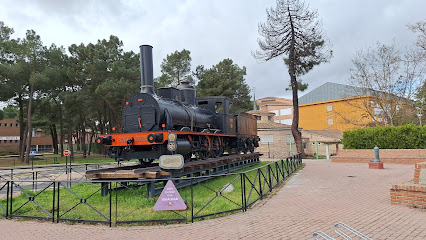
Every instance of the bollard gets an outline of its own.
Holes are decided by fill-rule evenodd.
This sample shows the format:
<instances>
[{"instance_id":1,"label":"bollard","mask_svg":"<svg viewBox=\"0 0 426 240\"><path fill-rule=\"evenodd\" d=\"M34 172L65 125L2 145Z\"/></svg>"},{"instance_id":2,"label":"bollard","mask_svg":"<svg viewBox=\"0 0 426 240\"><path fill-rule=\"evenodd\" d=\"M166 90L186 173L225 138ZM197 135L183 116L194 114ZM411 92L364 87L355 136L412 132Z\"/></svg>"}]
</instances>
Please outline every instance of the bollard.
<instances>
[{"instance_id":1,"label":"bollard","mask_svg":"<svg viewBox=\"0 0 426 240\"><path fill-rule=\"evenodd\" d=\"M374 148L375 158L373 161L374 162L381 162L379 156L379 149L376 145Z\"/></svg>"},{"instance_id":2,"label":"bollard","mask_svg":"<svg viewBox=\"0 0 426 240\"><path fill-rule=\"evenodd\" d=\"M57 163L57 157L53 157L53 163Z\"/></svg>"},{"instance_id":3,"label":"bollard","mask_svg":"<svg viewBox=\"0 0 426 240\"><path fill-rule=\"evenodd\" d=\"M383 166L383 162L380 161L379 154L379 149L376 145L374 148L375 159L370 161L369 164L369 169L381 169L385 168Z\"/></svg>"}]
</instances>

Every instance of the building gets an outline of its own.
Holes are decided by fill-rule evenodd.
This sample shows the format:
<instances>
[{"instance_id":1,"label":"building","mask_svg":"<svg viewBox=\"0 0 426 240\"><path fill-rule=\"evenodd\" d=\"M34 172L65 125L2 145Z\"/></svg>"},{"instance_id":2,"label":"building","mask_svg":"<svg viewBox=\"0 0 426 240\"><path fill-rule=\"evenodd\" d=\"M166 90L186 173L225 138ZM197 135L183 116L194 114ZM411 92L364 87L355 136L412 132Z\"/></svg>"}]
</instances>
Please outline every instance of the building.
<instances>
[{"instance_id":1,"label":"building","mask_svg":"<svg viewBox=\"0 0 426 240\"><path fill-rule=\"evenodd\" d=\"M17 119L6 118L1 120L0 121L0 152L10 152L17 153L19 152L20 138L20 124ZM52 151L53 147L53 142L51 136L46 136L44 132L40 129L32 129L32 141L31 150L39 152L48 152Z\"/></svg>"},{"instance_id":2,"label":"building","mask_svg":"<svg viewBox=\"0 0 426 240\"><path fill-rule=\"evenodd\" d=\"M343 138L343 132L339 130L335 129L325 129L323 130L302 130L302 135L305 140L304 149L305 154L309 156L324 156L329 160L331 155L336 155L339 150L343 148L343 146L341 142Z\"/></svg>"},{"instance_id":3,"label":"building","mask_svg":"<svg viewBox=\"0 0 426 240\"><path fill-rule=\"evenodd\" d=\"M383 104L377 100L377 93L373 93L373 91L351 86L328 82L299 98L299 126L306 130L338 129L342 131L365 127L378 123L387 124L385 116L384 118ZM396 105L397 110L400 107Z\"/></svg>"},{"instance_id":4,"label":"building","mask_svg":"<svg viewBox=\"0 0 426 240\"><path fill-rule=\"evenodd\" d=\"M270 112L275 114L273 118L273 122L278 123L290 125L292 124L293 112L293 105L292 100L282 98L270 97L267 97L256 100L257 105L259 106L259 110L262 112Z\"/></svg>"},{"instance_id":5,"label":"building","mask_svg":"<svg viewBox=\"0 0 426 240\"><path fill-rule=\"evenodd\" d=\"M258 134L260 138L259 148L256 150L265 156L263 157L282 159L293 155L297 153L297 150L291 130L291 125L278 123L276 120L276 112L280 113L284 106L289 106L287 99L274 98L270 98L259 99L260 103L260 110L252 110L247 113L257 116L257 124ZM341 142L343 133L341 131L333 129L319 130L306 130L300 129L302 133L302 142L305 154L308 156L314 156L318 153L318 156L327 156L328 159L332 154L336 154L339 148L343 148ZM274 99L277 103L273 105L268 104L271 99ZM287 115L283 115L280 117L290 117ZM263 106L261 100L268 100L263 102ZM286 105L280 103L285 102ZM282 121L283 119L278 120Z\"/></svg>"},{"instance_id":6,"label":"building","mask_svg":"<svg viewBox=\"0 0 426 240\"><path fill-rule=\"evenodd\" d=\"M18 152L19 150L19 140L20 142L19 125L17 119L14 119L7 118L0 120L0 152Z\"/></svg>"},{"instance_id":7,"label":"building","mask_svg":"<svg viewBox=\"0 0 426 240\"><path fill-rule=\"evenodd\" d=\"M292 155L296 154L297 151L291 131L291 126L270 121L271 122L262 122L258 121L258 135L260 138L259 149L255 150L264 155L264 157L269 158L281 159L286 158Z\"/></svg>"}]
</instances>

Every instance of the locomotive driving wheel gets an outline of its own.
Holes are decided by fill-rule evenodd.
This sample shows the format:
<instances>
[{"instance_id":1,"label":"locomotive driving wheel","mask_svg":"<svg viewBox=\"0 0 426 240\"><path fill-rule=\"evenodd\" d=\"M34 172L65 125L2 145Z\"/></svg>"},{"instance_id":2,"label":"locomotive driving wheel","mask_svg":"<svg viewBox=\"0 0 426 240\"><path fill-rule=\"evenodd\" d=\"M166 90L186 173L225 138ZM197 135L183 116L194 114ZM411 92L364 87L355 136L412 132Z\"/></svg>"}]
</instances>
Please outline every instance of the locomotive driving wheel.
<instances>
[{"instance_id":1,"label":"locomotive driving wheel","mask_svg":"<svg viewBox=\"0 0 426 240\"><path fill-rule=\"evenodd\" d=\"M217 158L223 155L224 150L222 144L221 146L220 141L218 137L213 137L211 152L211 156Z\"/></svg>"},{"instance_id":2,"label":"locomotive driving wheel","mask_svg":"<svg viewBox=\"0 0 426 240\"><path fill-rule=\"evenodd\" d=\"M209 145L209 141L207 137L205 136L200 136L200 149L198 153L199 158L203 160L205 160L209 158L210 156Z\"/></svg>"}]
</instances>

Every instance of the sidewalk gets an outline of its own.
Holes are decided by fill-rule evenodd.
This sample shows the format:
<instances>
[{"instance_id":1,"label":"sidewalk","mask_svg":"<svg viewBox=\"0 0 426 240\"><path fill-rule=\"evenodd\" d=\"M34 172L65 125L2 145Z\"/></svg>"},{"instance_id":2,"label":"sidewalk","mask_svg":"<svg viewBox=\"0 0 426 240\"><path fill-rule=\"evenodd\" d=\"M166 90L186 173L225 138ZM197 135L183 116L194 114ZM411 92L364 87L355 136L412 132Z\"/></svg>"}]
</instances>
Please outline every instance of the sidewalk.
<instances>
[{"instance_id":1,"label":"sidewalk","mask_svg":"<svg viewBox=\"0 0 426 240\"><path fill-rule=\"evenodd\" d=\"M332 163L328 161L304 160L306 167L288 181L285 186L270 198L261 202L247 212L235 214L226 217L202 221L191 224L184 224L161 226L109 227L101 225L86 225L80 224L70 225L63 223L55 224L48 222L28 221L0 220L0 229L1 239L89 239L93 240L124 239L128 240L133 239L312 239L312 233L319 230L336 237L333 230L333 225L338 222L343 222L374 239L426 239L426 209L414 209L402 206L390 205L389 192L389 185L393 183L401 183L409 181L413 178L414 165L386 164L383 170L368 169L368 164L356 164Z\"/></svg>"}]
</instances>

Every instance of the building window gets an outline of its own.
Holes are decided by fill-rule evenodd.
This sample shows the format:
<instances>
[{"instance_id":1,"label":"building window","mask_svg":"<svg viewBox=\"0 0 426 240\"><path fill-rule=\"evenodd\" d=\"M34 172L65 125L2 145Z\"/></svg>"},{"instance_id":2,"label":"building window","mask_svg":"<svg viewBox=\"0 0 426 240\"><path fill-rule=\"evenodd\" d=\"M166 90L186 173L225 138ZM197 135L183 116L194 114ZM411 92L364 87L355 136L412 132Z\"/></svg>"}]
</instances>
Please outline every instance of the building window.
<instances>
[{"instance_id":1,"label":"building window","mask_svg":"<svg viewBox=\"0 0 426 240\"><path fill-rule=\"evenodd\" d=\"M329 105L326 106L326 111L332 111L332 105L331 104Z\"/></svg>"},{"instance_id":2,"label":"building window","mask_svg":"<svg viewBox=\"0 0 426 240\"><path fill-rule=\"evenodd\" d=\"M16 128L17 127L20 125L16 124Z\"/></svg>"},{"instance_id":3,"label":"building window","mask_svg":"<svg viewBox=\"0 0 426 240\"><path fill-rule=\"evenodd\" d=\"M18 140L15 140L15 143L18 143Z\"/></svg>"},{"instance_id":4,"label":"building window","mask_svg":"<svg viewBox=\"0 0 426 240\"><path fill-rule=\"evenodd\" d=\"M272 116L268 116L268 121L272 121Z\"/></svg>"},{"instance_id":5,"label":"building window","mask_svg":"<svg viewBox=\"0 0 426 240\"><path fill-rule=\"evenodd\" d=\"M285 120L281 120L281 124L291 125L292 123L292 119L283 119Z\"/></svg>"},{"instance_id":6,"label":"building window","mask_svg":"<svg viewBox=\"0 0 426 240\"><path fill-rule=\"evenodd\" d=\"M259 135L261 142L261 144L267 145L268 144L273 144L273 135L261 135L260 137Z\"/></svg>"},{"instance_id":7,"label":"building window","mask_svg":"<svg viewBox=\"0 0 426 240\"><path fill-rule=\"evenodd\" d=\"M7 143L7 140L4 140L4 143Z\"/></svg>"},{"instance_id":8,"label":"building window","mask_svg":"<svg viewBox=\"0 0 426 240\"><path fill-rule=\"evenodd\" d=\"M283 116L287 115L291 115L291 108L286 108L284 109L280 109L280 115Z\"/></svg>"},{"instance_id":9,"label":"building window","mask_svg":"<svg viewBox=\"0 0 426 240\"><path fill-rule=\"evenodd\" d=\"M13 125L13 123L10 123L10 127L14 126Z\"/></svg>"},{"instance_id":10,"label":"building window","mask_svg":"<svg viewBox=\"0 0 426 240\"><path fill-rule=\"evenodd\" d=\"M271 110L273 111L268 111L273 113L277 116L278 116L279 110Z\"/></svg>"},{"instance_id":11,"label":"building window","mask_svg":"<svg viewBox=\"0 0 426 240\"><path fill-rule=\"evenodd\" d=\"M293 135L286 135L286 143L289 144L290 144L291 141L293 144L295 143Z\"/></svg>"},{"instance_id":12,"label":"building window","mask_svg":"<svg viewBox=\"0 0 426 240\"><path fill-rule=\"evenodd\" d=\"M333 125L333 119L331 118L329 119L327 119L328 126L329 125Z\"/></svg>"},{"instance_id":13,"label":"building window","mask_svg":"<svg viewBox=\"0 0 426 240\"><path fill-rule=\"evenodd\" d=\"M256 118L258 121L261 120L261 116L256 116Z\"/></svg>"}]
</instances>

